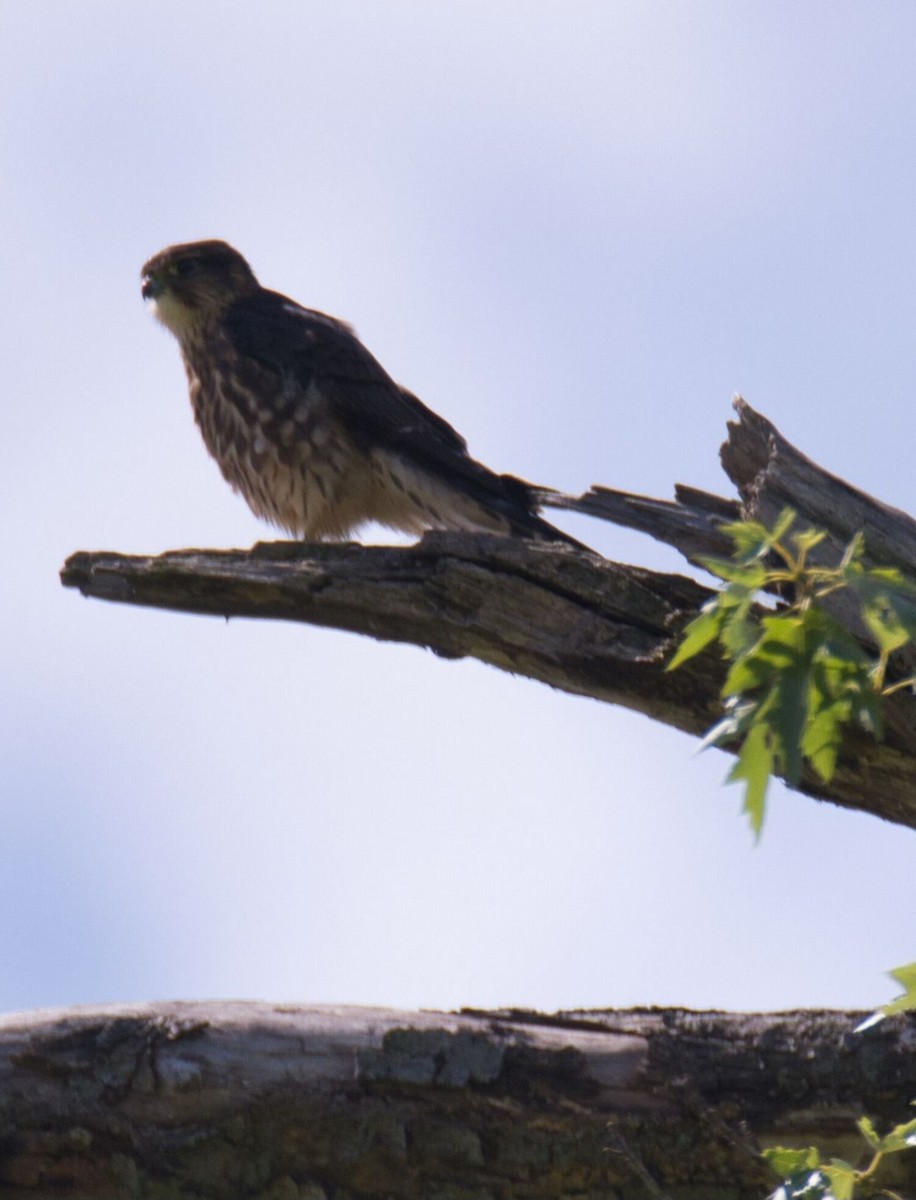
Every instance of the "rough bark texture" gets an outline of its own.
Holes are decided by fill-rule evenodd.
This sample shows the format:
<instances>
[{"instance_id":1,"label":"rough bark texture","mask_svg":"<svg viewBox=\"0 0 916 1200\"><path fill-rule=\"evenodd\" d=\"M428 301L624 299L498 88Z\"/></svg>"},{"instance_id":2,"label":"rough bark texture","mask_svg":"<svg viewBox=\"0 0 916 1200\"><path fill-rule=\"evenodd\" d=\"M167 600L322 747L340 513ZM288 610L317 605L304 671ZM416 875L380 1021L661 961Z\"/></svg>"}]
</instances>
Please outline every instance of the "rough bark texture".
<instances>
[{"instance_id":1,"label":"rough bark texture","mask_svg":"<svg viewBox=\"0 0 916 1200\"><path fill-rule=\"evenodd\" d=\"M62 572L63 583L97 598L197 613L304 621L428 647L444 657L469 656L568 691L623 705L693 734L702 734L718 719L723 668L714 651L669 674L665 669L679 631L711 593L693 580L619 564L571 547L490 536L435 534L408 548L268 543L246 551L177 551L153 557L101 552L73 554ZM831 530L836 557L856 530L864 529L872 561L896 563L916 575L916 522L864 496L809 462L748 406L739 401L740 418L721 454L741 493L747 513L769 520L788 502L808 521ZM886 732L883 742L851 734L829 785L808 772L800 785L806 793L916 828L916 700L900 691L885 706ZM720 524L739 515L738 503L680 486L674 503L595 488L582 497L556 499L552 502L635 527L678 547L690 561L728 549Z\"/></svg>"},{"instance_id":2,"label":"rough bark texture","mask_svg":"<svg viewBox=\"0 0 916 1200\"><path fill-rule=\"evenodd\" d=\"M854 532L864 531L869 559L874 562L897 566L916 578L916 522L909 516L861 492L822 469L791 445L767 419L753 410L744 400L738 400L735 405L740 421L729 423L729 436L719 452L724 469L740 491L745 515L770 524L786 505L798 510L810 524L829 531L834 539L834 548L842 551Z\"/></svg>"},{"instance_id":3,"label":"rough bark texture","mask_svg":"<svg viewBox=\"0 0 916 1200\"><path fill-rule=\"evenodd\" d=\"M0 1018L0 1194L6 1200L152 1198L175 1200L307 1200L404 1197L443 1200L575 1197L620 1200L667 1196L674 1200L759 1200L775 1185L756 1153L768 1144L818 1145L822 1152L858 1161L863 1153L853 1122L864 1110L883 1122L905 1121L916 1086L915 1026L901 1018L855 1035L856 1013L813 1012L749 1016L667 1010L580 1012L547 1017L521 1012L443 1014L350 1008L178 1003L21 1014ZM912 1196L916 1187L916 1154L890 1159L882 1181Z\"/></svg>"}]
</instances>

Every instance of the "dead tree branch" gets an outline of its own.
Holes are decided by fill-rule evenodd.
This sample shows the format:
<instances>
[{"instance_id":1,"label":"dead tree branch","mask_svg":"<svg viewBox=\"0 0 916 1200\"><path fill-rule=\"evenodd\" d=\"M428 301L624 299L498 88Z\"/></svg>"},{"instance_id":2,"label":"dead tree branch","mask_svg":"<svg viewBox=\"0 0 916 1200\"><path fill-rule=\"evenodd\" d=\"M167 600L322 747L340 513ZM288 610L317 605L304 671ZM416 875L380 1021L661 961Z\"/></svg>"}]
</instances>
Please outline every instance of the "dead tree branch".
<instances>
[{"instance_id":1,"label":"dead tree branch","mask_svg":"<svg viewBox=\"0 0 916 1200\"><path fill-rule=\"evenodd\" d=\"M434 534L407 548L267 542L247 551L185 550L150 557L101 552L73 554L62 571L63 584L96 598L194 613L300 621L423 646L447 658L469 656L570 692L629 707L694 735L704 732L718 716L723 667L715 653L705 654L672 674L664 670L679 631L711 593L694 580L615 563L570 547L484 535ZM741 493L745 511L767 520L790 503L806 521L829 528L839 552L855 531L864 527L871 559L902 566L916 576L916 523L830 476L794 450L765 419L739 401L739 422L732 425L722 456ZM887 703L884 741L851 735L830 785L808 773L801 783L806 793L916 828L916 701L901 691ZM738 503L679 486L675 503L594 488L583 497L555 502L635 527L676 546L692 561L728 549L720 524L739 515Z\"/></svg>"}]
</instances>

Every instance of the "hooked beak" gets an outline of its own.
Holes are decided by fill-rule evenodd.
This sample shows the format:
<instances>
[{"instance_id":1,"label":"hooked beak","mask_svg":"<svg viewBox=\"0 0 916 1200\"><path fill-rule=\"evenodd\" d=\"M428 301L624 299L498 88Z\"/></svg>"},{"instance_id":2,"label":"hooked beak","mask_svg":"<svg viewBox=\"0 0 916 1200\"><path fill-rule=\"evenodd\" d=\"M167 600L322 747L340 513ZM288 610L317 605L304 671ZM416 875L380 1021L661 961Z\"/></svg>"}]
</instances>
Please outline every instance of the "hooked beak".
<instances>
[{"instance_id":1,"label":"hooked beak","mask_svg":"<svg viewBox=\"0 0 916 1200\"><path fill-rule=\"evenodd\" d=\"M141 290L143 298L147 300L155 300L164 290L164 284L150 276L143 277Z\"/></svg>"}]
</instances>

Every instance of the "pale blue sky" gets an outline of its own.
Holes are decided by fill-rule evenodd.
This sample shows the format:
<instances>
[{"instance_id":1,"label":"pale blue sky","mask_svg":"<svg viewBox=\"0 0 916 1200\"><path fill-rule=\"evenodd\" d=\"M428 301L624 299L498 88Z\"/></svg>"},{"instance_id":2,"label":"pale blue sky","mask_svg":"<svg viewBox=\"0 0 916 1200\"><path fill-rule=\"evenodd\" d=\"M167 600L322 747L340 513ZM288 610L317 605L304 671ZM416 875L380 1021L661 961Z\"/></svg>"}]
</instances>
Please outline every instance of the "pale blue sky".
<instances>
[{"instance_id":1,"label":"pale blue sky","mask_svg":"<svg viewBox=\"0 0 916 1200\"><path fill-rule=\"evenodd\" d=\"M876 1004L893 993L881 972L913 958L914 834L774 788L763 844L754 848L721 756L643 718L465 663L311 628L201 619L90 603L59 587L56 571L71 550L246 546L271 534L224 485L193 427L176 345L144 312L137 275L144 259L171 241L224 236L247 255L264 283L349 320L392 374L455 424L486 463L567 490L598 482L668 497L676 480L725 491L716 453L738 391L814 459L890 503L914 512L916 11L911 3L766 2L298 2L220 3L43 0L0 7L0 327L3 331L0 636L0 1009L111 1000L225 997L427 1005L603 1006L648 1003L747 1008ZM611 557L683 571L681 560L642 538L574 517L566 526Z\"/></svg>"}]
</instances>

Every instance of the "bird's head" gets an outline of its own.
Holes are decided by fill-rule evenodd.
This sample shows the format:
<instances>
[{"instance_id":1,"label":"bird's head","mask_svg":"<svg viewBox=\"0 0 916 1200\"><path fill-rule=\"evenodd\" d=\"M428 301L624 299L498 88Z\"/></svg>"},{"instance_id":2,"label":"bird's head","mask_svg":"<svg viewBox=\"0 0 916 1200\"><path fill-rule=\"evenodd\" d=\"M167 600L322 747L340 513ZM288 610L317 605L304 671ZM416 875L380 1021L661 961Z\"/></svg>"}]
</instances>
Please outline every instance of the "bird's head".
<instances>
[{"instance_id":1,"label":"bird's head","mask_svg":"<svg viewBox=\"0 0 916 1200\"><path fill-rule=\"evenodd\" d=\"M212 321L219 319L232 303L247 292L257 289L258 283L246 260L225 241L209 240L170 246L151 258L142 269L142 296L149 301L157 318L179 338L195 333Z\"/></svg>"}]
</instances>

